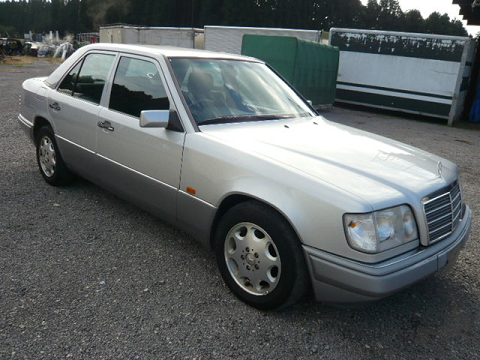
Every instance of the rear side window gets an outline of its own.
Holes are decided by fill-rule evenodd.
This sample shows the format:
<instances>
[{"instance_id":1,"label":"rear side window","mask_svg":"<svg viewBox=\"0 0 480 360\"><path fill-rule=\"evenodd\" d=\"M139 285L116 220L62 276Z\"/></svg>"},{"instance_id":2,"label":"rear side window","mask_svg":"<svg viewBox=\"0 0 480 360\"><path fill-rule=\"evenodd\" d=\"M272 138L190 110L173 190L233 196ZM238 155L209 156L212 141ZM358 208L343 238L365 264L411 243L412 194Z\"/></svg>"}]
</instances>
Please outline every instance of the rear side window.
<instances>
[{"instance_id":1,"label":"rear side window","mask_svg":"<svg viewBox=\"0 0 480 360\"><path fill-rule=\"evenodd\" d=\"M115 55L99 54L91 54L86 56L77 79L75 83L73 96L98 104L100 103L101 97L106 80L107 77L115 58Z\"/></svg>"},{"instance_id":2,"label":"rear side window","mask_svg":"<svg viewBox=\"0 0 480 360\"><path fill-rule=\"evenodd\" d=\"M132 116L139 117L142 110L168 110L170 107L166 91L161 79L156 65L149 61L126 57L122 57L117 68L112 88L109 108Z\"/></svg>"},{"instance_id":3,"label":"rear side window","mask_svg":"<svg viewBox=\"0 0 480 360\"><path fill-rule=\"evenodd\" d=\"M58 91L59 91L66 94L71 95L73 94L73 91L82 62L79 62L68 74L64 79L60 85L59 84Z\"/></svg>"}]
</instances>

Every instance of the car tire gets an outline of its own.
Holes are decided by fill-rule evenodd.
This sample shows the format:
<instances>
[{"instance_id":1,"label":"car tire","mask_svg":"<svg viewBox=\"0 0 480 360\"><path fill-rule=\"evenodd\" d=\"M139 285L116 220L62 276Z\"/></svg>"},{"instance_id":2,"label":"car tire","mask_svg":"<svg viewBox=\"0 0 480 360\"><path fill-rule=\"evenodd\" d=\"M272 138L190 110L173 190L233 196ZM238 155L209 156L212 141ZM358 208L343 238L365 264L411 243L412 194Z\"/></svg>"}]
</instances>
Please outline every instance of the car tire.
<instances>
[{"instance_id":1,"label":"car tire","mask_svg":"<svg viewBox=\"0 0 480 360\"><path fill-rule=\"evenodd\" d=\"M36 150L37 162L42 176L47 183L53 186L61 186L66 185L73 180L73 175L64 162L58 148L53 130L50 126L42 126L38 132L36 139Z\"/></svg>"},{"instance_id":2,"label":"car tire","mask_svg":"<svg viewBox=\"0 0 480 360\"><path fill-rule=\"evenodd\" d=\"M234 206L226 212L220 221L215 233L214 242L215 253L220 272L224 280L233 293L244 302L260 310L278 310L294 304L303 296L308 287L308 273L304 255L299 239L289 223L278 212L264 204L257 201L247 201Z\"/></svg>"}]
</instances>

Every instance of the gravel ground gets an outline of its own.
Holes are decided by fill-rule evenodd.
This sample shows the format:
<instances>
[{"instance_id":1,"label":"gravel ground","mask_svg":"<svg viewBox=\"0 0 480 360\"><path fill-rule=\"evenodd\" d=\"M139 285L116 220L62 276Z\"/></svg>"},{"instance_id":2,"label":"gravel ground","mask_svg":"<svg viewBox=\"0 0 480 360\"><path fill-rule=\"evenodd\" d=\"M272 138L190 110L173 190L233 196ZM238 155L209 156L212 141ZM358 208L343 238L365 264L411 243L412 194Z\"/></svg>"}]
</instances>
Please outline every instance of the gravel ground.
<instances>
[{"instance_id":1,"label":"gravel ground","mask_svg":"<svg viewBox=\"0 0 480 360\"><path fill-rule=\"evenodd\" d=\"M36 166L34 148L17 125L18 98L22 81L30 77L49 74L56 66L40 60L33 65L21 67L0 66L0 146L0 359L305 359L413 359L475 359L480 354L479 217L474 219L470 240L450 273L434 276L390 298L359 308L334 308L306 299L296 306L278 313L266 313L255 310L238 301L223 284L215 265L214 256L184 233L85 181L79 181L66 188L51 188L41 178ZM386 115L348 109L335 108L324 115L329 119L397 139L448 158L461 166L464 191L467 202L478 215L480 200L480 132Z\"/></svg>"}]
</instances>

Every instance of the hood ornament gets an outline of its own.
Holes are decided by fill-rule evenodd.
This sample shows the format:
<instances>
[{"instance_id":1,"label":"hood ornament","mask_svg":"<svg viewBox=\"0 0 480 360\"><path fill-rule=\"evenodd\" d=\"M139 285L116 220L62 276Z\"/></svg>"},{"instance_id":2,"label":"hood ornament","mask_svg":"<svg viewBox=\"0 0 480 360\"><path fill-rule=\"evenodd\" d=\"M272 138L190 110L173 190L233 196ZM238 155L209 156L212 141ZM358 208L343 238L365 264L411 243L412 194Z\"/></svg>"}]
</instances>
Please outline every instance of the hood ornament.
<instances>
[{"instance_id":1,"label":"hood ornament","mask_svg":"<svg viewBox=\"0 0 480 360\"><path fill-rule=\"evenodd\" d=\"M441 162L438 162L437 165L437 169L438 177L442 178L440 177L442 177L443 166Z\"/></svg>"}]
</instances>

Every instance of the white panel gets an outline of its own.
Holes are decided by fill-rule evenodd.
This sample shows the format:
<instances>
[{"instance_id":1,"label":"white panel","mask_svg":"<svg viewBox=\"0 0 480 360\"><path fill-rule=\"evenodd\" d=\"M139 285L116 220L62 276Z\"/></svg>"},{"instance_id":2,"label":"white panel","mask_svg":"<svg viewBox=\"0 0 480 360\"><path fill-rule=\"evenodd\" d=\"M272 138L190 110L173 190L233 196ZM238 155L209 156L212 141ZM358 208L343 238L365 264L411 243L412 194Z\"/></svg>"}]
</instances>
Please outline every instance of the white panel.
<instances>
[{"instance_id":1,"label":"white panel","mask_svg":"<svg viewBox=\"0 0 480 360\"><path fill-rule=\"evenodd\" d=\"M129 44L146 44L151 45L174 46L188 48L194 48L194 29L162 28L126 28L125 30L125 34L124 43Z\"/></svg>"},{"instance_id":2,"label":"white panel","mask_svg":"<svg viewBox=\"0 0 480 360\"><path fill-rule=\"evenodd\" d=\"M99 30L100 40L98 41L103 42L110 42L110 38L109 33L107 29L102 29L102 28Z\"/></svg>"},{"instance_id":3,"label":"white panel","mask_svg":"<svg viewBox=\"0 0 480 360\"><path fill-rule=\"evenodd\" d=\"M134 28L125 28L124 31L125 31L124 40L123 38L125 44L139 44L140 42L139 33L138 35L138 30Z\"/></svg>"},{"instance_id":4,"label":"white panel","mask_svg":"<svg viewBox=\"0 0 480 360\"><path fill-rule=\"evenodd\" d=\"M284 29L270 28L228 27L205 26L205 50L224 52L235 54L241 54L243 35L248 34L295 37L299 39L317 42L319 41L321 32L314 30L306 30Z\"/></svg>"},{"instance_id":5,"label":"white panel","mask_svg":"<svg viewBox=\"0 0 480 360\"><path fill-rule=\"evenodd\" d=\"M390 96L422 101L439 103L440 104L446 104L451 105L453 100L449 99L445 99L420 95L409 94L400 92L382 90L367 88L363 88L352 86L338 84L336 89L340 89L353 91L373 94Z\"/></svg>"},{"instance_id":6,"label":"white panel","mask_svg":"<svg viewBox=\"0 0 480 360\"><path fill-rule=\"evenodd\" d=\"M340 56L338 82L343 82L418 92L453 97L460 67L460 63L454 62L395 56L341 51Z\"/></svg>"}]
</instances>

